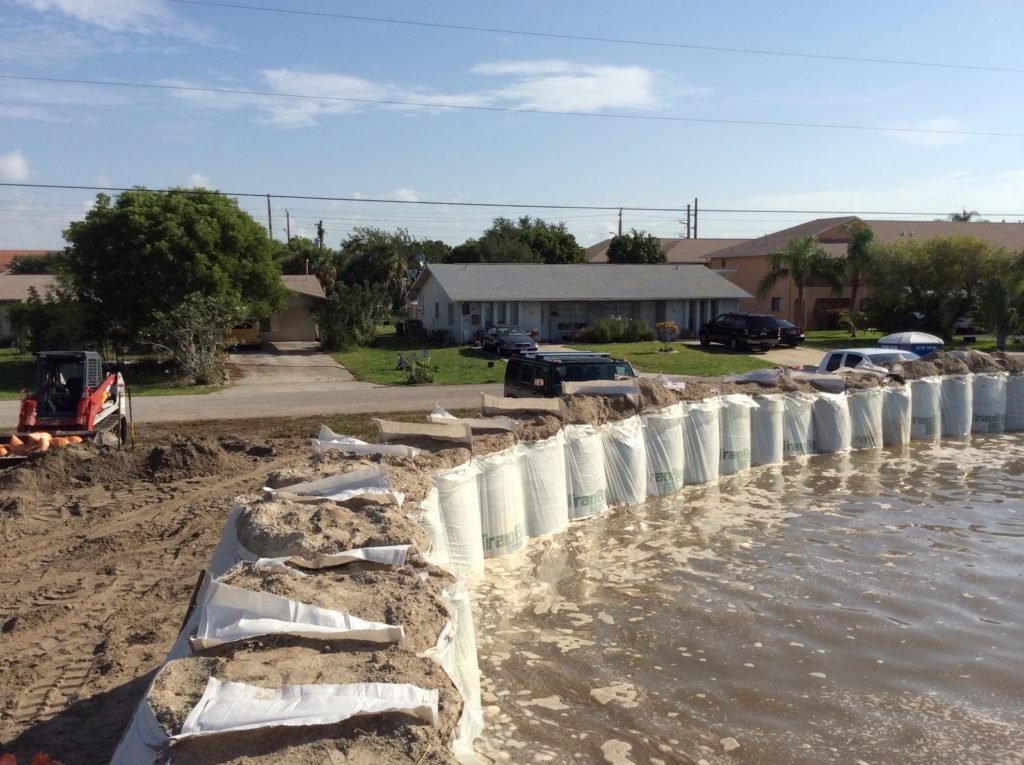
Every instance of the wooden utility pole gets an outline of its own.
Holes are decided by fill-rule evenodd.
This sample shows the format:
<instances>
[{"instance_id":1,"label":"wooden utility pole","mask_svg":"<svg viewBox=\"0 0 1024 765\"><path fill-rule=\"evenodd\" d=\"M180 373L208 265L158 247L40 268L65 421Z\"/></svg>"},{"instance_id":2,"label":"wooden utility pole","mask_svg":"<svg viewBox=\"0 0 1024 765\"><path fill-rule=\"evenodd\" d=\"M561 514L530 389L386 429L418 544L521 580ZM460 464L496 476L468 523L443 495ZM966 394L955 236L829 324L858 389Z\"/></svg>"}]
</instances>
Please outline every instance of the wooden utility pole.
<instances>
[{"instance_id":1,"label":"wooden utility pole","mask_svg":"<svg viewBox=\"0 0 1024 765\"><path fill-rule=\"evenodd\" d=\"M619 208L618 215L618 235L621 236L622 234L622 208Z\"/></svg>"},{"instance_id":2,"label":"wooden utility pole","mask_svg":"<svg viewBox=\"0 0 1024 765\"><path fill-rule=\"evenodd\" d=\"M686 237L688 240L691 236L691 205L688 203L686 207Z\"/></svg>"},{"instance_id":3,"label":"wooden utility pole","mask_svg":"<svg viewBox=\"0 0 1024 765\"><path fill-rule=\"evenodd\" d=\"M269 238L273 239L272 213L271 212L271 200L269 192L266 196L267 200L268 227Z\"/></svg>"},{"instance_id":4,"label":"wooden utility pole","mask_svg":"<svg viewBox=\"0 0 1024 765\"><path fill-rule=\"evenodd\" d=\"M695 198L693 204L693 238L698 238L698 200L699 199Z\"/></svg>"},{"instance_id":5,"label":"wooden utility pole","mask_svg":"<svg viewBox=\"0 0 1024 765\"><path fill-rule=\"evenodd\" d=\"M291 238L290 233L290 212L286 207L286 238L289 243Z\"/></svg>"}]
</instances>

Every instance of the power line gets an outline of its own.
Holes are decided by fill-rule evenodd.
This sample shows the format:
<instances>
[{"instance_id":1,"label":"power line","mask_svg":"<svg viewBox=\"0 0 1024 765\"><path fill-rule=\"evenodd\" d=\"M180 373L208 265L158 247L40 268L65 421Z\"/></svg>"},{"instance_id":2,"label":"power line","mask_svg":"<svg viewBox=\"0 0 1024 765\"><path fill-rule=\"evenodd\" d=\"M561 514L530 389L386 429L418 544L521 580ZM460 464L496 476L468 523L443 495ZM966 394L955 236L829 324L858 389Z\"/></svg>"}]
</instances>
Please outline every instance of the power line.
<instances>
[{"instance_id":1,"label":"power line","mask_svg":"<svg viewBox=\"0 0 1024 765\"><path fill-rule=\"evenodd\" d=\"M570 117L681 123L843 130L849 131L1015 138L1024 138L1024 133L1011 132L859 125L836 123L819 123L753 120L600 112L577 112L526 108L421 102L392 99L376 99L241 89L219 88L110 80L100 80L5 74L0 73L0 79L94 86L160 90L164 91L335 102L411 107L427 109L523 114Z\"/></svg>"},{"instance_id":2,"label":"power line","mask_svg":"<svg viewBox=\"0 0 1024 765\"><path fill-rule=\"evenodd\" d=\"M362 16L329 12L313 11L202 0L168 0L177 4L322 18L330 18L350 21L380 23L460 31L613 44L722 53L754 55L886 65L1010 73L1024 73L1024 69L1018 68L927 61L849 56L763 49L700 45L684 43L594 36L586 35L420 21L391 18Z\"/></svg>"},{"instance_id":3,"label":"power line","mask_svg":"<svg viewBox=\"0 0 1024 765\"><path fill-rule=\"evenodd\" d=\"M405 200L358 197L346 197L268 193L272 199L415 205L508 209L549 209L646 212L661 212L678 213L686 207L651 207L620 205L580 205L532 203L463 202L428 200ZM846 216L877 216L948 217L949 212L874 210L828 210L701 207L701 213L758 214ZM102 192L121 192L139 190L143 187L123 187L58 184L0 182L0 188L52 189L57 190L82 190ZM267 198L268 192L229 192L205 189L179 189L191 193L208 194L234 197ZM979 215L989 217L1024 217L1024 212L999 212L979 211ZM158 193L168 193L173 189L141 189Z\"/></svg>"}]
</instances>

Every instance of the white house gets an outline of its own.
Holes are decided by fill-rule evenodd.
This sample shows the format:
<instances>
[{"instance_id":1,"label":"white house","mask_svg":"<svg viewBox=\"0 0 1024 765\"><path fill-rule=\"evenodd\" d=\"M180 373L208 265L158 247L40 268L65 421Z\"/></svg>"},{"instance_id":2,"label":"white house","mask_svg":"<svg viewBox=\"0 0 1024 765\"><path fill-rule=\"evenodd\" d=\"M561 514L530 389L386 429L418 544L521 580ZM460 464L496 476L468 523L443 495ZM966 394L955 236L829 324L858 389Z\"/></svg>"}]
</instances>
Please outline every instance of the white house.
<instances>
[{"instance_id":1,"label":"white house","mask_svg":"<svg viewBox=\"0 0 1024 765\"><path fill-rule=\"evenodd\" d=\"M542 341L561 341L568 333L594 323L597 319L613 315L642 320L652 328L657 322L672 321L695 334L701 324L723 311L737 310L739 301L752 296L701 264L628 265L610 264L430 264L418 275L407 298L410 318L420 319L427 331L442 330L457 343L470 343L477 331L493 326L509 325L537 331Z\"/></svg>"}]
</instances>

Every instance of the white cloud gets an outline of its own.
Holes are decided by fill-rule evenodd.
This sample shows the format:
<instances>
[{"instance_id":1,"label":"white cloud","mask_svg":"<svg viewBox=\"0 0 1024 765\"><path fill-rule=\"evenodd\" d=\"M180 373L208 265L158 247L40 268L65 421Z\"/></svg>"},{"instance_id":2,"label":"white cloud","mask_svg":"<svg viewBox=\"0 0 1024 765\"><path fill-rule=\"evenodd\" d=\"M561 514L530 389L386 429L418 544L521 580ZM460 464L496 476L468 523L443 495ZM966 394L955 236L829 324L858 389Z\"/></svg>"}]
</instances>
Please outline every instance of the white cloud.
<instances>
[{"instance_id":1,"label":"white cloud","mask_svg":"<svg viewBox=\"0 0 1024 765\"><path fill-rule=\"evenodd\" d=\"M21 183L25 182L29 179L31 174L28 162L20 150L15 150L4 155L0 155L0 181L16 183Z\"/></svg>"},{"instance_id":2,"label":"white cloud","mask_svg":"<svg viewBox=\"0 0 1024 765\"><path fill-rule=\"evenodd\" d=\"M186 177L185 184L186 188L194 188L198 187L205 188L213 188L208 177L200 173L191 173Z\"/></svg>"},{"instance_id":3,"label":"white cloud","mask_svg":"<svg viewBox=\"0 0 1024 765\"><path fill-rule=\"evenodd\" d=\"M936 148L942 148L961 143L969 137L958 132L972 129L967 125L957 118L943 117L889 126L898 129L885 133L899 142L923 147ZM910 132L912 131L941 131L939 132Z\"/></svg>"},{"instance_id":4,"label":"white cloud","mask_svg":"<svg viewBox=\"0 0 1024 765\"><path fill-rule=\"evenodd\" d=\"M417 193L414 189L402 188L398 188L392 195L393 199L406 202L414 202L418 201L418 197Z\"/></svg>"},{"instance_id":5,"label":"white cloud","mask_svg":"<svg viewBox=\"0 0 1024 765\"><path fill-rule=\"evenodd\" d=\"M163 0L13 0L18 4L41 13L57 12L83 23L116 33L130 32L135 33L156 34L200 40L207 37L206 31L174 14Z\"/></svg>"}]
</instances>

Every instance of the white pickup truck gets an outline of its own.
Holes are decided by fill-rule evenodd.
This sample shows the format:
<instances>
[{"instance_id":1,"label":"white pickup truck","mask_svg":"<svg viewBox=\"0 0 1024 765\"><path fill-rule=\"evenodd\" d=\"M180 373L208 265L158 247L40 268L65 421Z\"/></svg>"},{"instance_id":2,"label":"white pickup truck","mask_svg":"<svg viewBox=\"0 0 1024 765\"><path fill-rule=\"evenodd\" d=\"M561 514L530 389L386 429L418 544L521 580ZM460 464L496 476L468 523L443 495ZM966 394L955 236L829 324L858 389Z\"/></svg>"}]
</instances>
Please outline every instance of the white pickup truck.
<instances>
[{"instance_id":1,"label":"white pickup truck","mask_svg":"<svg viewBox=\"0 0 1024 765\"><path fill-rule=\"evenodd\" d=\"M821 361L816 371L820 373L834 372L841 368L856 368L862 365L877 365L882 363L903 362L917 360L919 356L909 351L888 348L866 347L835 350L828 352Z\"/></svg>"}]
</instances>

